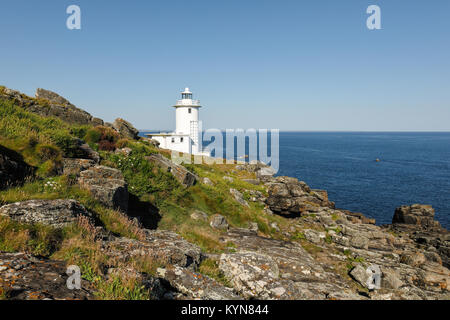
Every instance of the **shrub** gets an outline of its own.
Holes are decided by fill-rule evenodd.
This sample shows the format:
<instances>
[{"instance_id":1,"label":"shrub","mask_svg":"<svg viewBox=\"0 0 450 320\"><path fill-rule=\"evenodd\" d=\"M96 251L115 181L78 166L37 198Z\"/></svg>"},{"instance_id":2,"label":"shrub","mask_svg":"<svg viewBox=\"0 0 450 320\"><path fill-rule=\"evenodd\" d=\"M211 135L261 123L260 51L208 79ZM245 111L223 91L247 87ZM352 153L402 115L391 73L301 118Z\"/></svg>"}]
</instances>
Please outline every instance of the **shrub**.
<instances>
[{"instance_id":1,"label":"shrub","mask_svg":"<svg viewBox=\"0 0 450 320\"><path fill-rule=\"evenodd\" d=\"M90 127L88 126L74 126L76 127L72 127L71 132L73 135L80 139L84 139L84 138L89 130Z\"/></svg>"},{"instance_id":2,"label":"shrub","mask_svg":"<svg viewBox=\"0 0 450 320\"><path fill-rule=\"evenodd\" d=\"M104 151L114 151L116 149L116 145L114 143L107 140L102 140L98 143L99 149L99 150Z\"/></svg>"},{"instance_id":3,"label":"shrub","mask_svg":"<svg viewBox=\"0 0 450 320\"><path fill-rule=\"evenodd\" d=\"M108 151L112 151L116 149L116 143L119 138L119 134L113 129L108 127L102 126L98 126L89 130L88 130L85 136L84 140L90 144L98 144L99 150Z\"/></svg>"},{"instance_id":4,"label":"shrub","mask_svg":"<svg viewBox=\"0 0 450 320\"><path fill-rule=\"evenodd\" d=\"M38 176L43 177L48 177L60 174L60 172L62 168L62 162L59 160L47 160L39 166L37 172L36 172Z\"/></svg>"},{"instance_id":5,"label":"shrub","mask_svg":"<svg viewBox=\"0 0 450 320\"><path fill-rule=\"evenodd\" d=\"M116 144L116 147L120 149L123 148L128 147L129 141L128 139L122 138L123 139L119 139Z\"/></svg>"},{"instance_id":6,"label":"shrub","mask_svg":"<svg viewBox=\"0 0 450 320\"><path fill-rule=\"evenodd\" d=\"M85 133L84 140L88 143L98 143L100 140L101 136L101 132L95 128L93 128L88 130L87 129L86 135Z\"/></svg>"},{"instance_id":7,"label":"shrub","mask_svg":"<svg viewBox=\"0 0 450 320\"><path fill-rule=\"evenodd\" d=\"M68 133L64 132L57 132L52 138L53 142L63 151L64 155L65 156L71 158L75 158L79 156L79 145L77 139L69 135Z\"/></svg>"},{"instance_id":8,"label":"shrub","mask_svg":"<svg viewBox=\"0 0 450 320\"><path fill-rule=\"evenodd\" d=\"M37 145L36 149L36 153L39 158L43 161L60 159L61 155L61 150L54 146L50 145Z\"/></svg>"}]
</instances>

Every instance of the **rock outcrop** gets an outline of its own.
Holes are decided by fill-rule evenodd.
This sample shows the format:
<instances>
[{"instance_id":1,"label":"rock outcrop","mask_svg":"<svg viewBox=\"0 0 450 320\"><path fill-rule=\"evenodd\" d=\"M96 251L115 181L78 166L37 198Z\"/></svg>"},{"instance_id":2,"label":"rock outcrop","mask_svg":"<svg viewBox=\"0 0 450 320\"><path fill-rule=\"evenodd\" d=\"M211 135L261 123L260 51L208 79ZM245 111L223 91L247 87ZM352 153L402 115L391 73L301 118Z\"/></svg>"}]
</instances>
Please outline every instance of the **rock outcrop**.
<instances>
[{"instance_id":1,"label":"rock outcrop","mask_svg":"<svg viewBox=\"0 0 450 320\"><path fill-rule=\"evenodd\" d=\"M428 252L428 256L435 254L437 254L440 260L445 267L450 268L450 232L441 226L439 222L434 219L435 211L430 205L425 205L415 204L410 206L402 206L396 209L391 226L384 226L395 232L400 232L407 233L411 239L415 241L417 245Z\"/></svg>"},{"instance_id":2,"label":"rock outcrop","mask_svg":"<svg viewBox=\"0 0 450 320\"><path fill-rule=\"evenodd\" d=\"M219 214L214 214L210 219L210 225L212 228L219 229L228 229L229 225L225 217Z\"/></svg>"},{"instance_id":3,"label":"rock outcrop","mask_svg":"<svg viewBox=\"0 0 450 320\"><path fill-rule=\"evenodd\" d=\"M233 188L230 188L230 192L231 194L235 199L238 203L244 206L249 207L249 204L245 200L242 194L237 190Z\"/></svg>"},{"instance_id":4,"label":"rock outcrop","mask_svg":"<svg viewBox=\"0 0 450 320\"><path fill-rule=\"evenodd\" d=\"M283 215L298 215L304 213L314 213L320 211L320 207L334 208L334 203L329 201L326 191L320 190L311 190L309 186L295 178L287 177L279 177L270 179L266 184L268 191L268 198L266 199L266 203L273 212Z\"/></svg>"},{"instance_id":5,"label":"rock outcrop","mask_svg":"<svg viewBox=\"0 0 450 320\"><path fill-rule=\"evenodd\" d=\"M64 158L63 161L63 174L66 175L73 175L78 176L82 170L83 171L84 171L96 165L96 163L94 160L86 159L82 159Z\"/></svg>"},{"instance_id":6,"label":"rock outcrop","mask_svg":"<svg viewBox=\"0 0 450 320\"><path fill-rule=\"evenodd\" d=\"M51 226L57 228L61 228L75 222L79 216L83 216L87 217L91 220L93 220L93 215L87 210L76 200L28 200L30 201L19 202L6 205L0 208L0 215L8 217L13 220L22 223L29 224L33 224L37 223Z\"/></svg>"},{"instance_id":7,"label":"rock outcrop","mask_svg":"<svg viewBox=\"0 0 450 320\"><path fill-rule=\"evenodd\" d=\"M116 169L104 166L95 166L79 173L78 183L84 188L90 191L93 197L106 206L111 208L118 209L127 213L129 196L127 185L121 172Z\"/></svg>"},{"instance_id":8,"label":"rock outcrop","mask_svg":"<svg viewBox=\"0 0 450 320\"><path fill-rule=\"evenodd\" d=\"M0 287L7 299L12 300L85 300L94 298L94 289L90 283L82 278L81 283L82 290L70 290L67 286L68 275L66 274L67 268L66 262L60 261L50 260L22 253L6 253L0 252Z\"/></svg>"},{"instance_id":9,"label":"rock outcrop","mask_svg":"<svg viewBox=\"0 0 450 320\"><path fill-rule=\"evenodd\" d=\"M6 187L22 183L27 177L33 174L34 169L30 166L24 162L21 155L15 152L0 145L0 190Z\"/></svg>"},{"instance_id":10,"label":"rock outcrop","mask_svg":"<svg viewBox=\"0 0 450 320\"><path fill-rule=\"evenodd\" d=\"M123 119L119 118L115 120L113 124L113 128L120 133L123 137L131 139L139 139L139 131L129 122Z\"/></svg>"},{"instance_id":11,"label":"rock outcrop","mask_svg":"<svg viewBox=\"0 0 450 320\"><path fill-rule=\"evenodd\" d=\"M242 299L238 295L234 293L233 289L225 287L209 277L196 272L193 272L184 268L175 266L171 268L159 268L157 272L159 276L169 282L172 287L182 294L188 299L215 300L233 300Z\"/></svg>"},{"instance_id":12,"label":"rock outcrop","mask_svg":"<svg viewBox=\"0 0 450 320\"><path fill-rule=\"evenodd\" d=\"M201 261L202 257L201 251L199 247L188 242L175 233L169 231L157 230L144 230L143 239L139 240L124 238L115 238L112 240L104 241L103 245L103 249L109 256L116 257L117 261L127 262L134 257L144 257L151 258L162 263L184 268L188 268L192 270L198 267Z\"/></svg>"},{"instance_id":13,"label":"rock outcrop","mask_svg":"<svg viewBox=\"0 0 450 320\"><path fill-rule=\"evenodd\" d=\"M149 161L153 163L162 169L172 174L178 182L180 182L183 186L188 187L194 185L197 180L196 176L181 165L175 164L175 163L159 154L154 154L145 158Z\"/></svg>"},{"instance_id":14,"label":"rock outcrop","mask_svg":"<svg viewBox=\"0 0 450 320\"><path fill-rule=\"evenodd\" d=\"M59 105L70 106L75 106L72 104L66 99L54 92L40 88L39 87L36 91L35 97L38 99L43 99L47 100L52 103L54 103Z\"/></svg>"},{"instance_id":15,"label":"rock outcrop","mask_svg":"<svg viewBox=\"0 0 450 320\"><path fill-rule=\"evenodd\" d=\"M88 112L78 108L72 104L66 99L51 91L42 89L37 89L36 98L32 98L18 91L12 90L6 87L2 94L0 92L0 98L2 98L13 101L18 105L28 111L45 117L55 117L69 123L82 125L95 124L103 121L97 118L93 118Z\"/></svg>"},{"instance_id":16,"label":"rock outcrop","mask_svg":"<svg viewBox=\"0 0 450 320\"><path fill-rule=\"evenodd\" d=\"M76 154L77 152L77 158L93 160L96 164L100 162L100 157L99 153L95 151L86 143L80 139L76 139L75 143L77 147Z\"/></svg>"},{"instance_id":17,"label":"rock outcrop","mask_svg":"<svg viewBox=\"0 0 450 320\"><path fill-rule=\"evenodd\" d=\"M236 166L237 171L238 170L245 171L255 174L257 178L262 178L262 180L269 179L275 175L275 170L271 167L260 161L253 161L249 163L243 163Z\"/></svg>"},{"instance_id":18,"label":"rock outcrop","mask_svg":"<svg viewBox=\"0 0 450 320\"><path fill-rule=\"evenodd\" d=\"M435 212L431 205L425 205L416 204L409 206L402 206L396 209L392 222L394 224L401 224L412 225L417 227L421 229L427 229L440 228L439 222L434 219Z\"/></svg>"}]
</instances>

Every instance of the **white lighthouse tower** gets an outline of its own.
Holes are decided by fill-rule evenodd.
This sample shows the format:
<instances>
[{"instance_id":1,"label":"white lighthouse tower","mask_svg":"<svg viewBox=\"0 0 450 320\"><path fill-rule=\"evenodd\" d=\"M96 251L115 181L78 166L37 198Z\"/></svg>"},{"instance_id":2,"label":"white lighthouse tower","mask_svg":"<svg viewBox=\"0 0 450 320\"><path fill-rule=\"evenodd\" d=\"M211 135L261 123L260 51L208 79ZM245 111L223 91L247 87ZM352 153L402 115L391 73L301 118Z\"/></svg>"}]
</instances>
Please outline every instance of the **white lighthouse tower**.
<instances>
[{"instance_id":1,"label":"white lighthouse tower","mask_svg":"<svg viewBox=\"0 0 450 320\"><path fill-rule=\"evenodd\" d=\"M182 100L178 100L174 106L176 113L176 127L175 131L170 133L149 134L145 135L160 142L160 147L163 148L196 155L209 155L209 153L202 152L202 148L200 135L201 127L199 119L199 109L201 108L199 100L193 100L193 95L189 88L185 88L181 95Z\"/></svg>"},{"instance_id":2,"label":"white lighthouse tower","mask_svg":"<svg viewBox=\"0 0 450 320\"><path fill-rule=\"evenodd\" d=\"M176 110L176 128L175 133L181 135L188 135L191 141L190 149L188 153L197 154L200 152L199 139L199 109L201 108L199 100L192 100L193 95L189 88L185 88L185 90L181 93L182 99L177 101L176 105L174 107Z\"/></svg>"}]
</instances>

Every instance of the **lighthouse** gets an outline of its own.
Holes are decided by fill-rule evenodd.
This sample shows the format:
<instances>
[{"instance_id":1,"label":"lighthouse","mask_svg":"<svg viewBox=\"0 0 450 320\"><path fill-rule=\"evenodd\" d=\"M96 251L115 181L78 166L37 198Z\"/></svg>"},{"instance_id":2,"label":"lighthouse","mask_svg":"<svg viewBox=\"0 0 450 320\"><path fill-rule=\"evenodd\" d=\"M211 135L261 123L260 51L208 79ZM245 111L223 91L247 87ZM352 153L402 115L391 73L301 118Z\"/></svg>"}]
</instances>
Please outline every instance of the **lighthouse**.
<instances>
[{"instance_id":1,"label":"lighthouse","mask_svg":"<svg viewBox=\"0 0 450 320\"><path fill-rule=\"evenodd\" d=\"M177 100L176 104L173 106L175 109L175 131L168 133L146 134L146 136L159 142L161 148L197 155L209 155L209 153L203 152L200 135L201 127L201 121L199 121L199 109L201 108L200 101L193 99L193 94L187 86L181 93L181 100Z\"/></svg>"},{"instance_id":2,"label":"lighthouse","mask_svg":"<svg viewBox=\"0 0 450 320\"><path fill-rule=\"evenodd\" d=\"M181 94L182 99L177 101L176 105L174 107L176 110L176 128L175 133L181 135L189 135L191 142L190 153L194 154L198 154L200 152L199 141L199 109L201 108L199 100L193 100L193 93L188 89L190 88L186 88Z\"/></svg>"}]
</instances>

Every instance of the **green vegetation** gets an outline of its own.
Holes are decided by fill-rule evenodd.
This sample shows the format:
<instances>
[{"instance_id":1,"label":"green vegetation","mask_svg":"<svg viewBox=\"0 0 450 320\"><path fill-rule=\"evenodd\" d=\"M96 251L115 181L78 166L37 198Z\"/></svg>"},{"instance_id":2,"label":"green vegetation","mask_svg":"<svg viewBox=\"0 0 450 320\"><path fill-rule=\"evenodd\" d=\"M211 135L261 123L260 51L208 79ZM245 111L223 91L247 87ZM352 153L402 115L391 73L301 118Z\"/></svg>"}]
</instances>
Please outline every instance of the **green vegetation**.
<instances>
[{"instance_id":1,"label":"green vegetation","mask_svg":"<svg viewBox=\"0 0 450 320\"><path fill-rule=\"evenodd\" d=\"M0 144L21 154L26 162L32 166L38 167L37 174L44 177L54 175L60 165L62 155L69 157L74 157L78 156L78 149L76 137L71 132L80 132L81 127L77 126L71 126L56 118L45 118L26 111L10 102L0 99Z\"/></svg>"},{"instance_id":2,"label":"green vegetation","mask_svg":"<svg viewBox=\"0 0 450 320\"><path fill-rule=\"evenodd\" d=\"M150 294L149 290L142 286L136 278L121 275L119 276L115 276L110 279L106 281L103 281L98 284L98 289L97 296L102 299L107 300L150 300Z\"/></svg>"},{"instance_id":3,"label":"green vegetation","mask_svg":"<svg viewBox=\"0 0 450 320\"><path fill-rule=\"evenodd\" d=\"M218 282L228 287L232 287L221 270L220 270L218 265L218 261L215 259L208 258L203 261L200 265L199 270L201 273L214 279Z\"/></svg>"},{"instance_id":4,"label":"green vegetation","mask_svg":"<svg viewBox=\"0 0 450 320\"><path fill-rule=\"evenodd\" d=\"M36 168L36 174L22 185L0 191L0 205L35 199L75 199L96 215L105 229L116 235L134 239L144 239L143 230L123 213L107 208L93 198L89 192L76 185L74 176L60 175L63 157L79 158L79 139L83 140L101 155L101 164L120 169L129 187L131 205L144 204L156 208L161 217L157 228L175 231L189 241L198 245L204 252L217 253L236 251L233 243L220 241L222 232L211 228L208 221L194 220L189 216L195 210L201 210L209 216L221 213L232 227L248 228L250 222L256 222L261 235L283 239L283 233L269 226L275 222L282 231L289 225L283 218L265 213L263 205L249 201L252 192L258 192L267 197L265 188L241 181L246 178L255 178L253 173L235 170L235 165L209 165L183 164L200 178L208 177L213 185L199 183L189 188L183 187L172 175L146 160L147 156L157 153L169 158L171 153L156 148L145 140L138 141L121 138L115 130L104 126L72 125L55 118L46 118L26 111L12 102L0 99L0 144L21 154L25 162ZM20 224L0 216L0 251L15 252L19 251L59 260L80 266L84 278L95 286L98 298L109 299L150 299L149 292L139 284L139 280L132 275L104 277L105 268L112 266L121 269L115 260L105 255L98 240L98 230L85 219L80 218L77 223L60 230L40 225ZM155 274L156 268L165 264L145 257L126 262L137 271L148 274ZM206 259L197 270L224 284L229 285L218 267L218 260ZM250 207L240 205L230 193L230 187L239 190ZM115 152L116 148L131 148L130 156ZM7 292L0 290L0 299L7 297ZM225 180L224 176L233 177L233 182ZM0 93L4 91L4 87L0 87Z\"/></svg>"},{"instance_id":5,"label":"green vegetation","mask_svg":"<svg viewBox=\"0 0 450 320\"><path fill-rule=\"evenodd\" d=\"M119 134L113 129L108 127L102 126L98 126L94 128L88 129L84 138L85 141L96 150L109 151L113 151L117 148L116 144L119 139Z\"/></svg>"},{"instance_id":6,"label":"green vegetation","mask_svg":"<svg viewBox=\"0 0 450 320\"><path fill-rule=\"evenodd\" d=\"M359 257L354 255L350 250L346 249L343 253L347 258L346 266L348 272L355 267L355 265L359 263L363 263L364 265L365 260L363 257Z\"/></svg>"}]
</instances>

